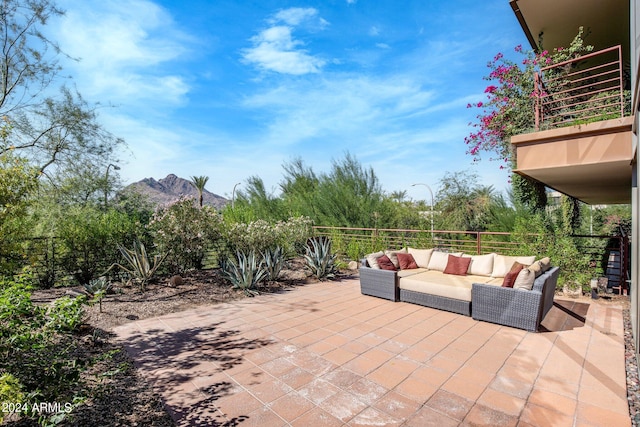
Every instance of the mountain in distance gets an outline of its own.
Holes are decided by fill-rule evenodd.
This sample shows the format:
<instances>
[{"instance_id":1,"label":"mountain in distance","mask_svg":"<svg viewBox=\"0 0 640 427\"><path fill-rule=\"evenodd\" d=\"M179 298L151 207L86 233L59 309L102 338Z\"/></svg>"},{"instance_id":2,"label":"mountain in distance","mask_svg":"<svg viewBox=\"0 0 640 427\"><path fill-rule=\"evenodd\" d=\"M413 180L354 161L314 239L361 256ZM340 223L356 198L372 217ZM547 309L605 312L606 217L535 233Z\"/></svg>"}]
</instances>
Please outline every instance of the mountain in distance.
<instances>
[{"instance_id":1,"label":"mountain in distance","mask_svg":"<svg viewBox=\"0 0 640 427\"><path fill-rule=\"evenodd\" d=\"M165 205L176 201L183 196L191 196L198 200L198 193L196 189L189 180L177 176L171 173L166 177L159 180L152 178L146 178L140 181L130 184L123 191L134 191L147 197L153 203L157 205ZM229 201L225 198L216 194L212 193L205 189L203 192L203 204L219 209L223 208Z\"/></svg>"}]
</instances>

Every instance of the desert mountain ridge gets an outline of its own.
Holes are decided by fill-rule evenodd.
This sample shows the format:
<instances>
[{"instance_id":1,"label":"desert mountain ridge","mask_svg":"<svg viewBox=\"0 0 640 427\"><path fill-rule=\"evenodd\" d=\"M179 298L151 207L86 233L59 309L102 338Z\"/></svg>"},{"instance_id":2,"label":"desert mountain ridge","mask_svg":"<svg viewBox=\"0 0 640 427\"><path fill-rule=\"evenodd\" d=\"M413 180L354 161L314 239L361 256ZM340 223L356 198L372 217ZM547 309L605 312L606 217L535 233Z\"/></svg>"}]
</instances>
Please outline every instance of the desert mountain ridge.
<instances>
[{"instance_id":1,"label":"desert mountain ridge","mask_svg":"<svg viewBox=\"0 0 640 427\"><path fill-rule=\"evenodd\" d=\"M153 178L145 178L142 180L131 184L124 188L125 191L134 191L147 197L153 203L159 205L165 205L176 201L183 196L192 196L197 199L199 194L196 189L191 183L191 181L177 176L173 174L169 174L165 178L157 180ZM228 199L208 191L206 188L203 192L203 204L220 209L228 203Z\"/></svg>"}]
</instances>

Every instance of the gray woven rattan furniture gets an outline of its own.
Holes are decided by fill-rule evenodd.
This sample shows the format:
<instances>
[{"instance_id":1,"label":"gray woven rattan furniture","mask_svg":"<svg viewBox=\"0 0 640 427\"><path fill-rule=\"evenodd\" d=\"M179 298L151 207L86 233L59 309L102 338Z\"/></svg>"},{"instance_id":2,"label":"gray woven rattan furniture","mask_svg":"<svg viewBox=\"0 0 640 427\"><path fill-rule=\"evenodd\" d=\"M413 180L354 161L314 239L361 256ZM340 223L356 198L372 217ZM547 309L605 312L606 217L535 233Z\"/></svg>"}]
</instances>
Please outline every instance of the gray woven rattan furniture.
<instances>
[{"instance_id":1,"label":"gray woven rattan furniture","mask_svg":"<svg viewBox=\"0 0 640 427\"><path fill-rule=\"evenodd\" d=\"M365 268L360 268L359 272L360 276L361 290L361 294L382 298L393 301L398 301L397 273L398 272L378 269L368 268L366 259L361 260L361 265Z\"/></svg>"},{"instance_id":2,"label":"gray woven rattan furniture","mask_svg":"<svg viewBox=\"0 0 640 427\"><path fill-rule=\"evenodd\" d=\"M471 316L471 302L434 295L402 289L400 289L399 296L401 302L408 302L425 306L442 310L450 311L456 313Z\"/></svg>"},{"instance_id":3,"label":"gray woven rattan furniture","mask_svg":"<svg viewBox=\"0 0 640 427\"><path fill-rule=\"evenodd\" d=\"M472 289L472 317L477 320L481 320L531 331L538 331L540 324L552 306L559 272L559 267L553 267L536 279L531 291L474 283Z\"/></svg>"}]
</instances>

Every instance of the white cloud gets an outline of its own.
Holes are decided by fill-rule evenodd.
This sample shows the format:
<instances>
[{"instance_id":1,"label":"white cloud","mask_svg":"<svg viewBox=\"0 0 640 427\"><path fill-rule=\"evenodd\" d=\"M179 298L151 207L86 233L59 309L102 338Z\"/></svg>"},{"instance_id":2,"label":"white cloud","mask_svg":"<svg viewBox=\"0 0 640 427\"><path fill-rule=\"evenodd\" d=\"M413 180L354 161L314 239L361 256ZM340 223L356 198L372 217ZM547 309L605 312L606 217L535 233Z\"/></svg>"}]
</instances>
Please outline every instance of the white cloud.
<instances>
[{"instance_id":1,"label":"white cloud","mask_svg":"<svg viewBox=\"0 0 640 427\"><path fill-rule=\"evenodd\" d=\"M309 54L308 50L302 48L303 42L293 37L294 28L302 25L322 29L328 25L327 21L318 17L317 9L309 8L290 8L278 12L267 21L273 26L261 31L250 39L253 47L242 50L242 55L245 62L253 64L263 70L273 71L284 74L301 75L313 73L319 73L327 62L322 58Z\"/></svg>"},{"instance_id":2,"label":"white cloud","mask_svg":"<svg viewBox=\"0 0 640 427\"><path fill-rule=\"evenodd\" d=\"M181 102L189 87L184 78L169 71L163 71L163 66L177 60L188 51L184 45L191 40L177 29L171 17L164 9L152 2L143 0L113 1L61 3L66 9L66 14L52 29L56 32L55 36L64 52L80 61L65 65L76 72L75 80L83 94L90 98L119 103L145 102L151 99L156 103L166 103L173 104Z\"/></svg>"},{"instance_id":3,"label":"white cloud","mask_svg":"<svg viewBox=\"0 0 640 427\"><path fill-rule=\"evenodd\" d=\"M368 32L370 36L378 36L380 33L380 29L376 26L372 26L371 28L370 26L369 32Z\"/></svg>"},{"instance_id":4,"label":"white cloud","mask_svg":"<svg viewBox=\"0 0 640 427\"><path fill-rule=\"evenodd\" d=\"M273 16L268 22L274 24L281 22L291 26L295 26L299 25L304 21L309 20L314 17L317 16L318 12L315 8L297 8L293 8L285 9L280 11Z\"/></svg>"},{"instance_id":5,"label":"white cloud","mask_svg":"<svg viewBox=\"0 0 640 427\"><path fill-rule=\"evenodd\" d=\"M376 47L380 48L381 49L388 49L391 47L387 44L385 43L376 43Z\"/></svg>"}]
</instances>

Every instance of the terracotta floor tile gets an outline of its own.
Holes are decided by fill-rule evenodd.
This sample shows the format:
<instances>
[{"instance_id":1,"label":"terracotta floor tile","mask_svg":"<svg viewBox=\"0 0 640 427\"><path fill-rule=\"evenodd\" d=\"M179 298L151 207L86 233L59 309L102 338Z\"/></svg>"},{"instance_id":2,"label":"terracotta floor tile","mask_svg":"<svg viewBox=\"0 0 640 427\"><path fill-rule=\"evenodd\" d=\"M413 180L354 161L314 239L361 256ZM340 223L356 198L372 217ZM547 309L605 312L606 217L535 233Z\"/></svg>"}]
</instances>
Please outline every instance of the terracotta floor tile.
<instances>
[{"instance_id":1,"label":"terracotta floor tile","mask_svg":"<svg viewBox=\"0 0 640 427\"><path fill-rule=\"evenodd\" d=\"M298 389L298 393L315 404L318 405L325 400L341 391L341 389L321 378L318 378Z\"/></svg>"},{"instance_id":2,"label":"terracotta floor tile","mask_svg":"<svg viewBox=\"0 0 640 427\"><path fill-rule=\"evenodd\" d=\"M426 362L425 365L443 371L443 372L451 374L458 370L464 363L459 360L450 359L436 355Z\"/></svg>"},{"instance_id":3,"label":"terracotta floor tile","mask_svg":"<svg viewBox=\"0 0 640 427\"><path fill-rule=\"evenodd\" d=\"M361 401L370 406L376 401L387 393L389 390L366 378L361 378L349 386L349 387L345 390L354 395Z\"/></svg>"},{"instance_id":4,"label":"terracotta floor tile","mask_svg":"<svg viewBox=\"0 0 640 427\"><path fill-rule=\"evenodd\" d=\"M507 414L486 406L476 404L471 410L461 425L464 426L481 426L504 427L515 427L519 421L517 416Z\"/></svg>"},{"instance_id":5,"label":"terracotta floor tile","mask_svg":"<svg viewBox=\"0 0 640 427\"><path fill-rule=\"evenodd\" d=\"M498 374L489 385L490 389L516 397L520 399L526 400L533 389L533 384L530 382L525 382Z\"/></svg>"},{"instance_id":6,"label":"terracotta floor tile","mask_svg":"<svg viewBox=\"0 0 640 427\"><path fill-rule=\"evenodd\" d=\"M246 415L246 418L241 418L237 420L237 423L232 421L228 422L227 425L240 425L244 427L257 427L272 426L274 427L287 426L286 421L281 418L268 408L263 406ZM217 424L209 424L213 426Z\"/></svg>"},{"instance_id":7,"label":"terracotta floor tile","mask_svg":"<svg viewBox=\"0 0 640 427\"><path fill-rule=\"evenodd\" d=\"M344 364L343 363L343 367L360 375L365 376L370 373L377 369L381 364L363 356L358 356Z\"/></svg>"},{"instance_id":8,"label":"terracotta floor tile","mask_svg":"<svg viewBox=\"0 0 640 427\"><path fill-rule=\"evenodd\" d=\"M345 391L341 391L325 400L318 406L336 418L345 423L349 421L365 409L367 405L361 401L354 395Z\"/></svg>"},{"instance_id":9,"label":"terracotta floor tile","mask_svg":"<svg viewBox=\"0 0 640 427\"><path fill-rule=\"evenodd\" d=\"M527 401L532 404L554 410L563 414L571 416L575 414L577 402L576 399L568 397L544 390L534 388Z\"/></svg>"},{"instance_id":10,"label":"terracotta floor tile","mask_svg":"<svg viewBox=\"0 0 640 427\"><path fill-rule=\"evenodd\" d=\"M269 374L275 377L278 377L296 368L296 365L286 359L281 357L262 364L261 363L260 368Z\"/></svg>"},{"instance_id":11,"label":"terracotta floor tile","mask_svg":"<svg viewBox=\"0 0 640 427\"><path fill-rule=\"evenodd\" d=\"M519 417L526 403L526 398L522 398L490 388L487 388L478 399L477 403L511 416Z\"/></svg>"},{"instance_id":12,"label":"terracotta floor tile","mask_svg":"<svg viewBox=\"0 0 640 427\"><path fill-rule=\"evenodd\" d=\"M262 402L254 397L253 395L246 391L244 391L225 397L221 398L215 401L215 404L227 418L236 418L242 416L246 416L253 411L264 406Z\"/></svg>"},{"instance_id":13,"label":"terracotta floor tile","mask_svg":"<svg viewBox=\"0 0 640 427\"><path fill-rule=\"evenodd\" d=\"M289 423L294 427L340 427L344 425L342 421L320 408L316 407Z\"/></svg>"},{"instance_id":14,"label":"terracotta floor tile","mask_svg":"<svg viewBox=\"0 0 640 427\"><path fill-rule=\"evenodd\" d=\"M430 367L420 367L411 374L412 378L418 379L430 385L438 388L445 382L449 379L450 375L438 369Z\"/></svg>"},{"instance_id":15,"label":"terracotta floor tile","mask_svg":"<svg viewBox=\"0 0 640 427\"><path fill-rule=\"evenodd\" d=\"M315 379L315 376L307 371L299 367L296 367L291 370L279 376L278 379L294 389L298 389L306 385Z\"/></svg>"},{"instance_id":16,"label":"terracotta floor tile","mask_svg":"<svg viewBox=\"0 0 640 427\"><path fill-rule=\"evenodd\" d=\"M390 427L403 425L403 420L397 419L386 413L370 407L361 412L348 423L348 427L360 427L381 426Z\"/></svg>"},{"instance_id":17,"label":"terracotta floor tile","mask_svg":"<svg viewBox=\"0 0 640 427\"><path fill-rule=\"evenodd\" d=\"M323 375L321 379L325 380L328 382L341 389L345 389L363 377L355 373L344 368L340 367Z\"/></svg>"},{"instance_id":18,"label":"terracotta floor tile","mask_svg":"<svg viewBox=\"0 0 640 427\"><path fill-rule=\"evenodd\" d=\"M441 389L436 392L426 404L429 407L454 419L461 421L465 418L473 406L474 402L461 396Z\"/></svg>"},{"instance_id":19,"label":"terracotta floor tile","mask_svg":"<svg viewBox=\"0 0 640 427\"><path fill-rule=\"evenodd\" d=\"M269 404L269 408L276 414L289 423L315 407L315 405L310 401L296 392L292 391Z\"/></svg>"},{"instance_id":20,"label":"terracotta floor tile","mask_svg":"<svg viewBox=\"0 0 640 427\"><path fill-rule=\"evenodd\" d=\"M249 392L257 398L266 404L274 401L293 391L291 387L281 381L277 379L271 382L265 382L261 384L249 388Z\"/></svg>"},{"instance_id":21,"label":"terracotta floor tile","mask_svg":"<svg viewBox=\"0 0 640 427\"><path fill-rule=\"evenodd\" d=\"M393 389L399 384L406 379L408 375L404 373L397 371L393 366L388 363L386 363L366 376L367 378L376 382L384 387L388 389Z\"/></svg>"},{"instance_id":22,"label":"terracotta floor tile","mask_svg":"<svg viewBox=\"0 0 640 427\"><path fill-rule=\"evenodd\" d=\"M532 404L526 404L520 418L520 422L524 422L534 426L546 426L571 427L574 423L574 417L563 414L554 410Z\"/></svg>"},{"instance_id":23,"label":"terracotta floor tile","mask_svg":"<svg viewBox=\"0 0 640 427\"><path fill-rule=\"evenodd\" d=\"M461 376L453 376L442 385L441 389L464 397L470 400L475 401L484 391L487 388L488 384L474 382L468 380Z\"/></svg>"},{"instance_id":24,"label":"terracotta floor tile","mask_svg":"<svg viewBox=\"0 0 640 427\"><path fill-rule=\"evenodd\" d=\"M577 409L577 421L587 425L600 426L613 426L626 427L631 425L631 418L627 411L622 413L608 410L608 409L579 402Z\"/></svg>"},{"instance_id":25,"label":"terracotta floor tile","mask_svg":"<svg viewBox=\"0 0 640 427\"><path fill-rule=\"evenodd\" d=\"M417 378L409 377L395 387L394 391L395 391L414 400L419 403L424 403L431 398L433 394L437 391L437 387L427 383Z\"/></svg>"},{"instance_id":26,"label":"terracotta floor tile","mask_svg":"<svg viewBox=\"0 0 640 427\"><path fill-rule=\"evenodd\" d=\"M392 358L394 354L390 352L377 347L365 352L361 355L366 358L371 360L376 363L380 366Z\"/></svg>"},{"instance_id":27,"label":"terracotta floor tile","mask_svg":"<svg viewBox=\"0 0 640 427\"><path fill-rule=\"evenodd\" d=\"M322 357L329 361L338 365L341 365L355 358L357 355L342 348L338 348L322 355Z\"/></svg>"},{"instance_id":28,"label":"terracotta floor tile","mask_svg":"<svg viewBox=\"0 0 640 427\"><path fill-rule=\"evenodd\" d=\"M391 391L386 394L375 402L374 402L372 406L388 414L397 419L401 419L405 420L410 418L415 413L417 409L421 407L421 403L419 403L414 400L400 394L394 391Z\"/></svg>"},{"instance_id":29,"label":"terracotta floor tile","mask_svg":"<svg viewBox=\"0 0 640 427\"><path fill-rule=\"evenodd\" d=\"M431 408L427 406L424 406L417 411L414 416L409 419L405 422L405 426L410 427L455 427L460 425L460 421L452 418L443 413Z\"/></svg>"}]
</instances>

